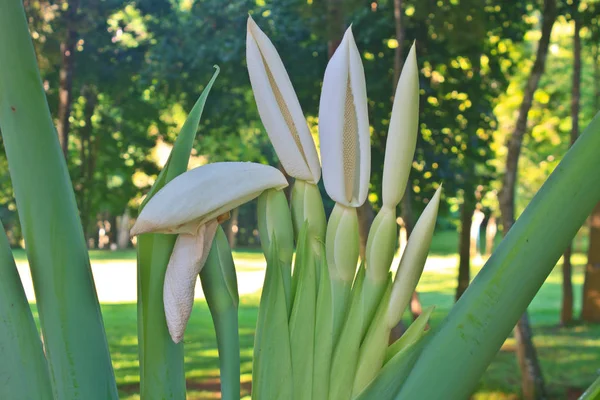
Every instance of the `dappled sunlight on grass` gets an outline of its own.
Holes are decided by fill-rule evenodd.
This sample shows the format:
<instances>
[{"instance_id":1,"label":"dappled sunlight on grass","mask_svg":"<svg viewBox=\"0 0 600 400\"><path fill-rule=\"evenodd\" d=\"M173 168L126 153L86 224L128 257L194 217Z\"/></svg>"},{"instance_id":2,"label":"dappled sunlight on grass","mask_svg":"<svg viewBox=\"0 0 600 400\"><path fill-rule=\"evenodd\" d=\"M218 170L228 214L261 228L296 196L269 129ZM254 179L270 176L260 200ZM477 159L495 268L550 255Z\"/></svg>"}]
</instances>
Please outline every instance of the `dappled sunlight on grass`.
<instances>
[{"instance_id":1,"label":"dappled sunlight on grass","mask_svg":"<svg viewBox=\"0 0 600 400\"><path fill-rule=\"evenodd\" d=\"M534 325L535 341L550 394L551 399L564 399L585 388L592 382L600 365L600 326L579 325L563 328L558 327L562 277L559 264L553 271L529 307L531 321ZM210 314L205 301L197 299L184 340L188 393L187 399L219 399L219 371L218 354L215 335ZM139 399L139 371L136 322L137 312L136 303L122 304L102 304L102 310L117 381L122 399L131 400ZM423 307L436 306L431 322L433 328L439 325L454 304L456 285L458 258L455 253L454 238L442 232L441 239L437 234L432 247L433 251L419 285L418 290ZM514 351L515 343L511 335L481 379L476 394L471 398L476 400L517 399L520 391L520 375ZM240 297L240 330L242 385L244 394L249 395L252 367L254 332L261 290ZM238 272L264 270L264 257L259 250L234 252ZM585 256L577 254L572 258L575 265L573 276L575 308L575 316L579 315L581 304L581 290ZM110 255L116 256L116 262L135 262L135 251L118 252L91 252L92 262L111 262ZM479 272L485 260L478 260L472 263L471 274L473 278ZM38 318L36 305L31 305L37 322ZM404 317L405 324L411 320L408 311ZM24 259L24 253L16 255Z\"/></svg>"},{"instance_id":2,"label":"dappled sunlight on grass","mask_svg":"<svg viewBox=\"0 0 600 400\"><path fill-rule=\"evenodd\" d=\"M537 307L532 306L530 314L535 326L535 341L552 399L564 399L568 391L582 389L591 383L600 364L600 326L578 325L566 328L557 328L558 312L542 303L545 298L557 300L560 287L553 283L547 283L537 296L542 298ZM207 390L190 390L188 399L216 399L214 390L218 390L218 355L215 336L209 311L204 301L197 301L184 339L186 350L186 366L188 387L196 388L205 384L213 389ZM104 305L103 310L109 334L109 340L119 386L126 388L122 398L129 400L137 399L135 392L139 383L135 329L135 305ZM514 352L514 339L510 337L483 376L473 400L504 399L518 399L520 379L518 367ZM453 273L425 272L420 287L423 306L435 304L436 309L432 316L432 327L439 325L454 303L455 277ZM240 314L241 367L244 383L251 380L253 336L259 298L257 294L241 297ZM577 268L576 274L582 274L581 268ZM410 321L406 315L405 322Z\"/></svg>"}]
</instances>

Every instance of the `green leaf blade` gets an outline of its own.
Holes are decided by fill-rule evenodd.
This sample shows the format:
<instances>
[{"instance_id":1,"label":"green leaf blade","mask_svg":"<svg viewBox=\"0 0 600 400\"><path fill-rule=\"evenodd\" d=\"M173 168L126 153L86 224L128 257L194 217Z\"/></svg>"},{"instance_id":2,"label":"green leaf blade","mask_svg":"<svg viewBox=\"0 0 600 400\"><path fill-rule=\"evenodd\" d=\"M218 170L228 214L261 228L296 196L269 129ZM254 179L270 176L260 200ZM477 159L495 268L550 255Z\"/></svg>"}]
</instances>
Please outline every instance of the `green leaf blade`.
<instances>
[{"instance_id":1,"label":"green leaf blade","mask_svg":"<svg viewBox=\"0 0 600 400\"><path fill-rule=\"evenodd\" d=\"M325 249L323 244L321 244L322 248L320 255L320 275L318 292L317 296L315 328L314 337L313 382L312 399L327 399L329 392L329 385L331 360L333 349L333 304L331 282L325 256Z\"/></svg>"},{"instance_id":2,"label":"green leaf blade","mask_svg":"<svg viewBox=\"0 0 600 400\"><path fill-rule=\"evenodd\" d=\"M0 374L3 383L0 387L0 398L7 399L53 399L49 373L40 338L24 291L20 279L4 229L0 222L0 361Z\"/></svg>"},{"instance_id":3,"label":"green leaf blade","mask_svg":"<svg viewBox=\"0 0 600 400\"><path fill-rule=\"evenodd\" d=\"M363 324L363 306L362 302L363 286L365 275L365 270L363 266L360 266L352 289L351 300L348 314L338 341L335 345L331 365L329 399L332 400L345 400L351 398L354 380L358 361L361 338L361 328Z\"/></svg>"},{"instance_id":4,"label":"green leaf blade","mask_svg":"<svg viewBox=\"0 0 600 400\"><path fill-rule=\"evenodd\" d=\"M600 199L600 186L589 181L600 175L597 150L600 146L600 113L595 118L571 148L510 230L497 249L440 326L432 332L430 340L401 391L399 399L428 398L466 398L471 394L483 373L559 259L564 250ZM457 363L464 367L456 368Z\"/></svg>"},{"instance_id":5,"label":"green leaf blade","mask_svg":"<svg viewBox=\"0 0 600 400\"><path fill-rule=\"evenodd\" d=\"M289 324L290 330L290 341L294 395L293 400L312 400L314 346L315 336L315 322L317 287L316 267L309 236L309 227L306 221L299 234L295 270L297 270L297 285Z\"/></svg>"},{"instance_id":6,"label":"green leaf blade","mask_svg":"<svg viewBox=\"0 0 600 400\"><path fill-rule=\"evenodd\" d=\"M118 395L99 304L91 272L91 268L71 182L47 103L41 80L22 2L17 0L3 1L0 16L0 123L19 215L22 226L45 342L46 353L55 397L73 399L117 399Z\"/></svg>"},{"instance_id":7,"label":"green leaf blade","mask_svg":"<svg viewBox=\"0 0 600 400\"><path fill-rule=\"evenodd\" d=\"M277 246L277 240L275 236L271 243L271 250L267 262L267 269L260 302L255 338L252 381L253 383L252 400L293 399L293 383L287 307L285 299L285 292Z\"/></svg>"}]
</instances>

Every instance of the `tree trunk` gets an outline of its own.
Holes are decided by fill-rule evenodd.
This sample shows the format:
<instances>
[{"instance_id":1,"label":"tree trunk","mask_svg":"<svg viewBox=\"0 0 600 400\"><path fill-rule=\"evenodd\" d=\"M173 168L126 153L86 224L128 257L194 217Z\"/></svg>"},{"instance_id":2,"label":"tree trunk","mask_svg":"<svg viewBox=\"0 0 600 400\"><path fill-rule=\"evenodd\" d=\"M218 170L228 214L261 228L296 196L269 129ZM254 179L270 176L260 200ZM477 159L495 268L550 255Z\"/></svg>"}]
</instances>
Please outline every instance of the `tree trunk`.
<instances>
[{"instance_id":1,"label":"tree trunk","mask_svg":"<svg viewBox=\"0 0 600 400\"><path fill-rule=\"evenodd\" d=\"M576 141L579 133L580 88L581 80L581 37L580 39L581 24L580 17L577 10L580 1L573 1L573 17L575 26L573 40L573 65L572 86L571 107L572 129L571 127L570 141L571 145ZM572 274L572 264L571 260L572 250L572 244L570 244L564 252L562 272L563 277L562 288L562 301L560 319L560 324L564 326L570 324L573 319L573 297Z\"/></svg>"},{"instance_id":2,"label":"tree trunk","mask_svg":"<svg viewBox=\"0 0 600 400\"><path fill-rule=\"evenodd\" d=\"M514 331L515 337L517 344L516 348L522 380L522 395L523 399L546 399L545 385L543 375L541 371L541 367L539 363L535 346L533 344L533 336L527 311L521 317Z\"/></svg>"},{"instance_id":3,"label":"tree trunk","mask_svg":"<svg viewBox=\"0 0 600 400\"><path fill-rule=\"evenodd\" d=\"M490 257L493 251L494 243L497 232L497 223L495 215L490 215L486 228L486 246L485 253L486 257Z\"/></svg>"},{"instance_id":4,"label":"tree trunk","mask_svg":"<svg viewBox=\"0 0 600 400\"><path fill-rule=\"evenodd\" d=\"M341 42L345 30L344 19L343 0L327 0L327 26L328 48L328 58L331 58L337 48Z\"/></svg>"},{"instance_id":5,"label":"tree trunk","mask_svg":"<svg viewBox=\"0 0 600 400\"><path fill-rule=\"evenodd\" d=\"M130 224L131 218L127 208L121 216L117 217L116 221L117 227L116 225L117 231L116 235L117 237L117 249L125 249L129 246L130 240Z\"/></svg>"},{"instance_id":6,"label":"tree trunk","mask_svg":"<svg viewBox=\"0 0 600 400\"><path fill-rule=\"evenodd\" d=\"M519 158L523 139L527 129L527 125L528 113L532 106L533 97L545 68L545 64L549 46L551 33L556 17L556 5L555 0L545 0L542 21L542 35L539 42L535 61L527 81L522 101L518 113L517 121L512 133L508 138L506 145L507 149L506 170L503 178L502 187L499 193L499 199L504 232L507 232L515 221L514 201Z\"/></svg>"},{"instance_id":7,"label":"tree trunk","mask_svg":"<svg viewBox=\"0 0 600 400\"><path fill-rule=\"evenodd\" d=\"M68 3L68 8L65 12L66 35L60 44L61 64L59 71L58 110L57 132L62 150L66 159L68 159L68 147L72 98L72 84L74 69L74 58L77 39L77 33L74 27L74 21L76 16L78 5L78 1L72 1Z\"/></svg>"},{"instance_id":8,"label":"tree trunk","mask_svg":"<svg viewBox=\"0 0 600 400\"><path fill-rule=\"evenodd\" d=\"M588 259L585 271L585 278L583 290L582 320L589 322L600 323L600 203L598 203L595 208L590 218L590 235L588 253Z\"/></svg>"},{"instance_id":9,"label":"tree trunk","mask_svg":"<svg viewBox=\"0 0 600 400\"><path fill-rule=\"evenodd\" d=\"M502 188L498 195L503 226L504 234L508 232L515 220L515 208L514 203L519 155L524 135L527 129L527 117L532 105L533 97L545 68L545 63L548 51L552 29L557 16L555 0L544 0L544 8L542 18L541 36L536 54L536 58L527 81L522 101L518 113L517 121L512 133L509 137L506 144L507 150L506 169L503 179ZM515 337L517 341L517 353L522 376L522 386L523 396L525 400L545 398L545 390L542 372L537 357L531 334L528 317L526 312L517 324L515 331Z\"/></svg>"},{"instance_id":10,"label":"tree trunk","mask_svg":"<svg viewBox=\"0 0 600 400\"><path fill-rule=\"evenodd\" d=\"M598 203L591 215L589 221L590 227L588 250L588 258L585 273L585 277L583 289L583 298L581 319L587 322L600 322L600 203ZM600 46L596 43L593 47L593 62L594 66L593 70L594 82L594 104L596 110L600 109Z\"/></svg>"},{"instance_id":11,"label":"tree trunk","mask_svg":"<svg viewBox=\"0 0 600 400\"><path fill-rule=\"evenodd\" d=\"M236 240L239 229L239 223L238 219L239 215L239 207L232 210L228 225L227 236L229 244L231 249L234 249L236 245Z\"/></svg>"},{"instance_id":12,"label":"tree trunk","mask_svg":"<svg viewBox=\"0 0 600 400\"><path fill-rule=\"evenodd\" d=\"M572 274L572 266L571 261L572 249L572 245L569 245L565 250L563 255L562 278L562 300L560 316L560 326L566 326L573 322L573 297Z\"/></svg>"},{"instance_id":13,"label":"tree trunk","mask_svg":"<svg viewBox=\"0 0 600 400\"><path fill-rule=\"evenodd\" d=\"M398 81L400 77L403 66L403 50L404 38L405 34L404 31L404 27L402 23L402 8L403 0L394 0L394 10L395 32L395 38L398 44L394 52L394 73L393 90L393 94L395 94L396 89Z\"/></svg>"},{"instance_id":14,"label":"tree trunk","mask_svg":"<svg viewBox=\"0 0 600 400\"><path fill-rule=\"evenodd\" d=\"M359 246L361 260L366 260L366 248L368 237L369 231L374 218L374 211L368 199L367 199L364 204L357 208L358 219L359 227L359 237L360 241Z\"/></svg>"},{"instance_id":15,"label":"tree trunk","mask_svg":"<svg viewBox=\"0 0 600 400\"><path fill-rule=\"evenodd\" d=\"M473 220L473 214L475 210L475 199L471 191L465 190L463 204L461 210L461 224L459 240L459 260L458 283L455 298L457 302L467 288L470 282L470 267L471 245L471 228Z\"/></svg>"},{"instance_id":16,"label":"tree trunk","mask_svg":"<svg viewBox=\"0 0 600 400\"><path fill-rule=\"evenodd\" d=\"M470 252L471 258L479 257L481 254L480 249L480 236L481 226L485 218L485 214L480 210L477 206L473 211L470 232Z\"/></svg>"},{"instance_id":17,"label":"tree trunk","mask_svg":"<svg viewBox=\"0 0 600 400\"><path fill-rule=\"evenodd\" d=\"M76 192L79 203L79 207L81 220L85 237L87 242L89 236L91 211L90 187L93 177L88 169L90 160L92 156L90 147L91 145L91 139L93 132L93 124L92 120L95 112L96 102L96 94L94 90L87 86L82 89L82 94L85 99L85 104L83 114L85 124L80 130L80 155L81 161L79 189Z\"/></svg>"}]
</instances>

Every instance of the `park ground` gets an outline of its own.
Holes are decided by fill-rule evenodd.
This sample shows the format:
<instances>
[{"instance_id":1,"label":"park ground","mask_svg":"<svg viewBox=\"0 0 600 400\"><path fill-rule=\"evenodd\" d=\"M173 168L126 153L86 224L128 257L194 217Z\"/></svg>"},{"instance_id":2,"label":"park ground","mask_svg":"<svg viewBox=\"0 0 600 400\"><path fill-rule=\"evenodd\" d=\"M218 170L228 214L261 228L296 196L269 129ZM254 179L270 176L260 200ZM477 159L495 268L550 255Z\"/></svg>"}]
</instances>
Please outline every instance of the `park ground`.
<instances>
[{"instance_id":1,"label":"park ground","mask_svg":"<svg viewBox=\"0 0 600 400\"><path fill-rule=\"evenodd\" d=\"M594 379L600 367L600 326L577 324L567 327L558 327L561 296L560 263L546 281L529 308L530 317L534 327L535 341L551 399L575 399ZM139 366L138 361L135 292L135 250L114 252L91 251L91 258L102 305L102 310L117 381L122 399L130 400L139 399ZM185 338L188 399L219 399L218 356L215 336L207 305L199 292ZM452 232L441 232L435 237L426 269L418 287L423 306L436 305L431 324L433 328L439 325L454 303L458 258L456 254L457 236ZM251 379L251 365L253 338L260 292L260 284L264 271L264 259L259 251L243 250L234 252L240 288L240 330L243 389L248 392ZM520 377L514 350L514 339L509 337L482 378L473 399L479 400L518 399ZM579 252L573 256L574 265L575 316L579 315L585 256ZM31 291L26 280L26 260L24 252L16 250L15 257L27 291ZM482 262L475 260L472 270L473 275L480 269ZM37 320L37 311L33 303L34 314ZM410 321L407 313L405 321Z\"/></svg>"}]
</instances>

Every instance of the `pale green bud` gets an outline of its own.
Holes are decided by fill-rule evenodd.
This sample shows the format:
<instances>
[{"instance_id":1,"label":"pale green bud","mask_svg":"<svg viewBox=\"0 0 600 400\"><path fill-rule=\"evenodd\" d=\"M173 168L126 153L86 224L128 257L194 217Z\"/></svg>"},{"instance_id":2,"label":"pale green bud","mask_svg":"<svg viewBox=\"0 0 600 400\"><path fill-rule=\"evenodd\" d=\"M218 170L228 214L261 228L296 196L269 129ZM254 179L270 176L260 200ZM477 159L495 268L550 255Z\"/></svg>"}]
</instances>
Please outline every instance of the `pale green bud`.
<instances>
[{"instance_id":1,"label":"pale green bud","mask_svg":"<svg viewBox=\"0 0 600 400\"><path fill-rule=\"evenodd\" d=\"M382 282L386 280L395 252L397 241L397 228L395 208L390 208L384 205L377 215L372 224L369 233L366 249L366 258L367 278L374 282Z\"/></svg>"},{"instance_id":2,"label":"pale green bud","mask_svg":"<svg viewBox=\"0 0 600 400\"><path fill-rule=\"evenodd\" d=\"M324 242L326 229L326 218L321 195L318 187L314 184L301 180L297 179L292 187L291 198L291 208L295 237L297 238L300 230L306 220L308 222L309 236L311 239L314 253L318 255L321 249L321 243Z\"/></svg>"},{"instance_id":3,"label":"pale green bud","mask_svg":"<svg viewBox=\"0 0 600 400\"><path fill-rule=\"evenodd\" d=\"M265 191L259 196L257 204L257 210L258 228L263 252L267 257L275 237L277 240L278 254L282 275L288 308L288 312L291 311L292 297L291 283L292 263L294 248L294 239L292 221L288 203L284 193L280 190L270 189Z\"/></svg>"},{"instance_id":4,"label":"pale green bud","mask_svg":"<svg viewBox=\"0 0 600 400\"><path fill-rule=\"evenodd\" d=\"M273 234L277 237L279 259L285 264L291 267L294 249L294 242L292 220L287 200L283 191L274 189L264 191L258 198L257 206L258 228L262 247L264 254L268 254L270 248Z\"/></svg>"},{"instance_id":5,"label":"pale green bud","mask_svg":"<svg viewBox=\"0 0 600 400\"><path fill-rule=\"evenodd\" d=\"M355 276L359 255L359 229L357 213L355 208L336 203L332 212L327 226L326 239L326 258L332 280L341 280L345 282L352 282Z\"/></svg>"},{"instance_id":6,"label":"pale green bud","mask_svg":"<svg viewBox=\"0 0 600 400\"><path fill-rule=\"evenodd\" d=\"M417 222L410 237L400 262L393 286L388 313L387 324L391 328L399 322L404 311L408 304L423 271L429 249L434 231L440 199L441 193L441 186L440 186Z\"/></svg>"}]
</instances>

